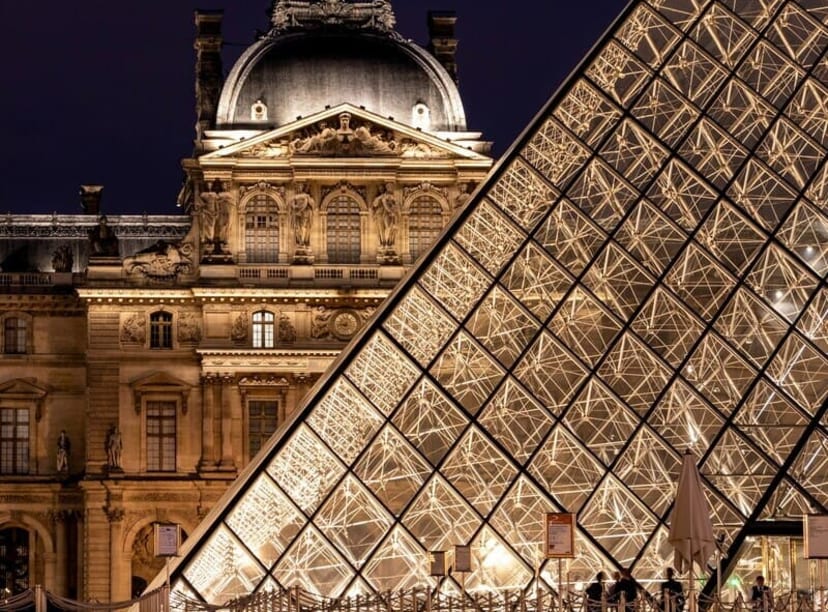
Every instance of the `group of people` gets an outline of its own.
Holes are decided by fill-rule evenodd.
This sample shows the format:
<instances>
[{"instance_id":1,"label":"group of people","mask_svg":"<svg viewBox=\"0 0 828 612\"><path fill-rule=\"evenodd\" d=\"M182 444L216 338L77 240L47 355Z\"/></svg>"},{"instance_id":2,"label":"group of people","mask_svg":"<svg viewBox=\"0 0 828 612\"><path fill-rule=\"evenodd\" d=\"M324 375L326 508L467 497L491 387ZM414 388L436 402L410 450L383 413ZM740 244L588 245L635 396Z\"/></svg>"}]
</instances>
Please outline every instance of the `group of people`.
<instances>
[{"instance_id":1,"label":"group of people","mask_svg":"<svg viewBox=\"0 0 828 612\"><path fill-rule=\"evenodd\" d=\"M586 603L585 607L587 612L601 612L607 608L618 609L622 604L626 612L633 610L639 591L639 587L632 577L628 569L614 572L614 582L606 587L606 574L602 571L597 574L594 582L589 585L585 591ZM656 601L663 612L683 612L685 600L682 584L675 577L675 570L669 567L666 571L666 580L661 583ZM773 610L773 596L770 587L765 584L764 577L759 574L751 590L751 604L754 612L768 612Z\"/></svg>"},{"instance_id":2,"label":"group of people","mask_svg":"<svg viewBox=\"0 0 828 612\"><path fill-rule=\"evenodd\" d=\"M614 582L606 587L606 574L602 571L598 572L595 581L589 585L585 591L586 601L586 608L588 612L601 612L605 606L615 608L623 605L625 610L629 611L633 610L635 601L638 595L638 586L627 568L613 573Z\"/></svg>"}]
</instances>

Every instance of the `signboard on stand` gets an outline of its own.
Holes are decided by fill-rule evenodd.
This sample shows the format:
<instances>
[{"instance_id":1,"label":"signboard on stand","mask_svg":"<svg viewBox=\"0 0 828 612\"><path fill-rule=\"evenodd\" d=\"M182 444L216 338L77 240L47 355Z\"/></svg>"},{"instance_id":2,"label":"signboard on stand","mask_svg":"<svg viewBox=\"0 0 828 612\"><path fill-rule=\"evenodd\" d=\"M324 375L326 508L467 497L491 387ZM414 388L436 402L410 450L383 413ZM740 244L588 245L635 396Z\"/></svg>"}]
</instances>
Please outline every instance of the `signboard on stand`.
<instances>
[{"instance_id":1,"label":"signboard on stand","mask_svg":"<svg viewBox=\"0 0 828 612\"><path fill-rule=\"evenodd\" d=\"M180 540L180 526L176 524L155 523L154 528L155 556L162 557L172 557L177 556Z\"/></svg>"},{"instance_id":2,"label":"signboard on stand","mask_svg":"<svg viewBox=\"0 0 828 612\"><path fill-rule=\"evenodd\" d=\"M804 515L804 557L810 559L828 559L828 515Z\"/></svg>"},{"instance_id":3,"label":"signboard on stand","mask_svg":"<svg viewBox=\"0 0 828 612\"><path fill-rule=\"evenodd\" d=\"M562 559L575 557L575 515L572 513L546 513L544 523L544 557L548 559L553 558Z\"/></svg>"}]
</instances>

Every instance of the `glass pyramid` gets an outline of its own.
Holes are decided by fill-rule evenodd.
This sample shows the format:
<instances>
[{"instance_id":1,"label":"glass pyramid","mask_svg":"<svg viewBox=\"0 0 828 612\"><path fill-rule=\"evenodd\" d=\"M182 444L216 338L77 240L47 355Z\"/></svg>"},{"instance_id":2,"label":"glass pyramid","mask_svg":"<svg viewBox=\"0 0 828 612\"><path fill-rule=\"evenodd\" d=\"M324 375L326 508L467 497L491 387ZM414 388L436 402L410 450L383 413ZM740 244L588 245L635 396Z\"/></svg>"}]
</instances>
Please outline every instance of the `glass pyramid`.
<instances>
[{"instance_id":1,"label":"glass pyramid","mask_svg":"<svg viewBox=\"0 0 828 612\"><path fill-rule=\"evenodd\" d=\"M408 588L429 583L429 552L471 545L473 571L465 577L468 590L535 586L535 570L547 587L556 588L556 569L541 558L542 514L553 510L577 513L577 555L568 572L585 579L599 569L627 566L646 584L673 560L667 536L683 451L697 454L715 527L734 556L755 521L792 518L828 508L828 289L828 55L828 5L822 0L652 0L633 3L511 150L468 206L342 357L291 422L281 429L191 539L172 577L180 593L215 603L260 589L296 586L329 596Z\"/></svg>"}]
</instances>

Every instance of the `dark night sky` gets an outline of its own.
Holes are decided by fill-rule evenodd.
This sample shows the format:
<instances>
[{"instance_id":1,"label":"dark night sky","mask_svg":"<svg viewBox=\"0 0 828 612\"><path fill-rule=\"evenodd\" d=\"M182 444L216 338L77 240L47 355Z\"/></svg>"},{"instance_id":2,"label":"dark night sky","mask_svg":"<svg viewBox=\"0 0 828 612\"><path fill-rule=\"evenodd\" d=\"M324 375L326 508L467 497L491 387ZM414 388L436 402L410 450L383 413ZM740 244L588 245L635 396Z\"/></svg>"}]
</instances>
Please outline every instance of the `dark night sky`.
<instances>
[{"instance_id":1,"label":"dark night sky","mask_svg":"<svg viewBox=\"0 0 828 612\"><path fill-rule=\"evenodd\" d=\"M269 0L213 0L213 5L203 0L0 0L0 57L4 58L0 103L2 146L0 161L0 213L81 213L77 193L80 183L104 183L103 209L111 214L178 214L175 202L182 175L178 161L191 152L194 120L193 69L194 8L224 8L225 73L238 55L254 38L256 29L267 29ZM396 0L397 30L425 46L426 40L425 14L428 9L456 10L458 17L460 85L470 129L482 131L487 139L495 141L495 154L503 152L627 4L625 0Z\"/></svg>"}]
</instances>

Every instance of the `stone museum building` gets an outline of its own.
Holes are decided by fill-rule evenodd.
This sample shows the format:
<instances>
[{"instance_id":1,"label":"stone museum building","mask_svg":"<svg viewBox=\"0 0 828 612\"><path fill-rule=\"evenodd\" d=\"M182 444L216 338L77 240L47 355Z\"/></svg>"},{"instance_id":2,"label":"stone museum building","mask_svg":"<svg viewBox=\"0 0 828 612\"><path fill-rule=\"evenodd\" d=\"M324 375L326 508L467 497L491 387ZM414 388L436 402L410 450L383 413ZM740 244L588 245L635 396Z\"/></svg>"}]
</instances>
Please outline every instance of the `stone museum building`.
<instances>
[{"instance_id":1,"label":"stone museum building","mask_svg":"<svg viewBox=\"0 0 828 612\"><path fill-rule=\"evenodd\" d=\"M280 0L274 2L269 30L250 46L226 75L222 66L221 12L196 12L196 130L192 154L183 161L184 181L176 208L164 216L122 216L101 185L82 185L80 215L7 214L0 220L0 587L13 594L39 583L58 596L117 602L141 591L164 564L153 555L153 523L176 522L188 536L281 425L404 275L427 250L490 169L489 144L468 128L456 81L454 15L430 13L427 50L395 32L395 15L388 1L359 2Z\"/></svg>"},{"instance_id":2,"label":"stone museum building","mask_svg":"<svg viewBox=\"0 0 828 612\"><path fill-rule=\"evenodd\" d=\"M748 596L757 573L766 576L783 610L816 603L824 572L803 550L803 515L828 515L828 8L823 0L640 0L632 2L419 262L275 434L193 533L171 571L176 601L192 611L254 593L300 587L309 599L358 594L383 611L394 593L436 588L446 597L464 589L493 595L577 591L599 571L627 570L653 593L674 561L677 489L683 458L698 466L705 509L695 517L711 521L692 587L712 596L719 583L726 601ZM353 129L355 142L400 143L420 132L371 128L357 138L358 126L382 121L351 108L334 107L306 121L316 127L300 136L263 135L205 154L194 170L217 182L206 201L223 199L225 184L248 170L242 150L280 157L288 152L339 145L335 135ZM200 408L184 381L142 378L135 363L120 364L121 420L148 424L160 387L168 386L190 410L232 410L239 396L255 396L239 373ZM211 330L226 330L229 346L239 311L247 311L255 344L258 306L235 303L219 286L198 287L204 338L198 346L202 377L225 372L238 355L217 349ZM89 286L77 290L88 305L90 323L127 321L142 299ZM560 563L544 549L546 512L569 516L575 556ZM395 238L380 231L375 256L386 262L413 249L411 220ZM235 113L273 103L246 88L256 71L217 107L221 122L226 100L238 100ZM308 6L278 2L273 21L293 23L305 9L322 15L334 2ZM233 444L213 420L211 461L220 471ZM115 333L90 336L99 363L89 377L117 371L99 343L114 342ZM320 257L318 231L326 232L328 258L332 252L331 217L312 226L309 256ZM455 569L457 546L469 565L435 579L432 560L443 557ZM323 210L344 193L335 183L333 192L307 191ZM101 504L122 492L115 479L100 483ZM368 187L365 202L400 191L400 179L384 190ZM124 451L124 470L139 470L140 453ZM180 311L178 303L146 308L151 331L154 312ZM214 236L206 260L226 257ZM141 522L110 523L134 534ZM226 269L217 261L210 278Z\"/></svg>"}]
</instances>

